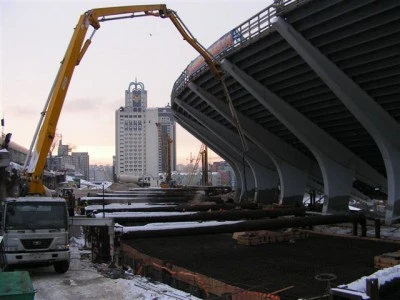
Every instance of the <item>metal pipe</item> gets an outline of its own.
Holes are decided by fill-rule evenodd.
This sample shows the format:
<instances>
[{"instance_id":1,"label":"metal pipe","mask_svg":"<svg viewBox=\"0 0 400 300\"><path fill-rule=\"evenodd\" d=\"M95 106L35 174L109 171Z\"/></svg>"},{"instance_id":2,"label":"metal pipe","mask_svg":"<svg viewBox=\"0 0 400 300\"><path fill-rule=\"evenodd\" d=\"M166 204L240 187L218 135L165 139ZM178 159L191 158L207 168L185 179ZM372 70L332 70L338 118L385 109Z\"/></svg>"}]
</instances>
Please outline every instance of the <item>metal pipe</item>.
<instances>
[{"instance_id":1,"label":"metal pipe","mask_svg":"<svg viewBox=\"0 0 400 300\"><path fill-rule=\"evenodd\" d=\"M138 229L134 231L125 231L123 235L124 239L161 237L174 236L186 236L212 234L231 233L236 232L260 230L275 229L321 225L344 223L355 223L359 222L361 225L366 227L365 217L363 214L355 213L356 214L338 215L312 216L302 217L284 218L276 219L244 221L231 224L202 227L168 229L164 230L160 229L153 230L149 229L143 230ZM366 228L362 230L366 232Z\"/></svg>"},{"instance_id":2,"label":"metal pipe","mask_svg":"<svg viewBox=\"0 0 400 300\"><path fill-rule=\"evenodd\" d=\"M252 203L236 205L237 204L224 203L226 204L203 204L193 205L189 204L173 205L166 205L154 207L135 207L135 205L126 205L120 208L115 207L107 208L107 206L104 207L105 212L141 212L168 212L201 211L229 210L236 209L249 209L254 210L259 208L257 204ZM91 205L85 208L86 212L89 213L95 210L99 212L101 211L98 207Z\"/></svg>"},{"instance_id":3,"label":"metal pipe","mask_svg":"<svg viewBox=\"0 0 400 300\"><path fill-rule=\"evenodd\" d=\"M224 209L222 210L229 210L237 208L233 204L197 205L167 205L154 206L144 207L135 207L135 205L126 205L120 208L114 206L109 208L106 205L104 209L106 213L107 212L164 212L172 212L195 211L212 211ZM100 211L98 207L94 206L87 206L86 209L87 212L91 212L94 210Z\"/></svg>"},{"instance_id":4,"label":"metal pipe","mask_svg":"<svg viewBox=\"0 0 400 300\"><path fill-rule=\"evenodd\" d=\"M203 212L199 212L195 214L186 215L144 216L117 216L113 217L115 221L124 226L128 226L146 223L173 222L203 221L226 221L251 219L274 218L282 216L294 215L297 216L305 216L305 208L294 208L292 209L285 209L263 210L219 211Z\"/></svg>"}]
</instances>

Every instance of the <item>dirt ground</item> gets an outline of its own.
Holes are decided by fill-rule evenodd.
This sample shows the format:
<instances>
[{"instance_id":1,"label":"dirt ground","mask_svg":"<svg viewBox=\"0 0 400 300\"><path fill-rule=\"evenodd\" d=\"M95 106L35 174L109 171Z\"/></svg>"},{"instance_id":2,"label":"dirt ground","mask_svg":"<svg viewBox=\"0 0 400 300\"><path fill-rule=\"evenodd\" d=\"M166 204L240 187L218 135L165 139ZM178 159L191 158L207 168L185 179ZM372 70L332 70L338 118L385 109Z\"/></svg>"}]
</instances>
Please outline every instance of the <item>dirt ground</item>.
<instances>
[{"instance_id":1,"label":"dirt ground","mask_svg":"<svg viewBox=\"0 0 400 300\"><path fill-rule=\"evenodd\" d=\"M245 289L269 293L287 288L284 292L279 293L282 300L290 300L302 298L324 299L328 289L337 285L350 283L360 278L371 274L377 271L374 267L374 256L389 252L400 250L400 243L367 240L311 234L309 238L292 242L285 242L252 246L239 245L230 234L142 239L125 241L125 243L143 253L156 257L165 261ZM394 299L400 299L398 293ZM333 279L327 282L325 278Z\"/></svg>"}]
</instances>

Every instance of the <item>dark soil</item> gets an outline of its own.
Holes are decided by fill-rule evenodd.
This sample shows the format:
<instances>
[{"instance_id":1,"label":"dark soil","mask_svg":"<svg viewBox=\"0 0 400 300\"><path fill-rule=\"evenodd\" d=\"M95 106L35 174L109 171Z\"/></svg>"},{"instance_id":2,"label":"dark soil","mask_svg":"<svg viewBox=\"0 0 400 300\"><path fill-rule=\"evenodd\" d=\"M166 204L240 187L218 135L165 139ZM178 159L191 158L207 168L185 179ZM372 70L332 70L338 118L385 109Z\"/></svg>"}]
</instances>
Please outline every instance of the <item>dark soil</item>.
<instances>
[{"instance_id":1,"label":"dark soil","mask_svg":"<svg viewBox=\"0 0 400 300\"><path fill-rule=\"evenodd\" d=\"M326 295L329 287L350 283L362 277L367 276L377 271L374 267L374 256L389 252L400 250L400 244L386 242L313 234L309 238L302 240L297 240L293 243L285 242L252 246L239 245L236 240L232 239L232 234L192 236L184 237L152 238L125 241L125 243L143 253L230 284L241 288L268 293L293 286L279 294L282 300L287 299L309 298Z\"/></svg>"}]
</instances>

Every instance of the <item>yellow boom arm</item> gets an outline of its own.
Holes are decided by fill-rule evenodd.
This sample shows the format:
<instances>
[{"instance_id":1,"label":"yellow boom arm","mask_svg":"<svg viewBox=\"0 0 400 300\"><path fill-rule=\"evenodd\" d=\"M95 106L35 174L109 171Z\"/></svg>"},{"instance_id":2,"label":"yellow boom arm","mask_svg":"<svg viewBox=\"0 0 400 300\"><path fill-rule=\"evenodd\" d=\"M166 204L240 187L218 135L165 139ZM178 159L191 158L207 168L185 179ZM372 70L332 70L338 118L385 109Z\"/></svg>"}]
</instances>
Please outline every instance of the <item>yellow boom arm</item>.
<instances>
[{"instance_id":1,"label":"yellow boom arm","mask_svg":"<svg viewBox=\"0 0 400 300\"><path fill-rule=\"evenodd\" d=\"M47 156L53 140L55 136L56 128L69 85L75 68L79 64L85 53L91 43L91 37L84 41L89 26L91 26L96 30L100 28L100 22L125 18L129 18L145 16L152 16L164 18L169 18L186 41L197 51L201 54L212 71L219 80L221 78L221 74L213 58L204 47L200 45L187 29L174 11L167 9L166 5L162 4L156 5L145 5L99 8L88 11L80 16L72 37L50 93L49 98L43 111L41 120L31 146L30 152L25 163L25 167L29 188L29 194L44 194L45 190L42 181L42 175L45 165Z\"/></svg>"}]
</instances>

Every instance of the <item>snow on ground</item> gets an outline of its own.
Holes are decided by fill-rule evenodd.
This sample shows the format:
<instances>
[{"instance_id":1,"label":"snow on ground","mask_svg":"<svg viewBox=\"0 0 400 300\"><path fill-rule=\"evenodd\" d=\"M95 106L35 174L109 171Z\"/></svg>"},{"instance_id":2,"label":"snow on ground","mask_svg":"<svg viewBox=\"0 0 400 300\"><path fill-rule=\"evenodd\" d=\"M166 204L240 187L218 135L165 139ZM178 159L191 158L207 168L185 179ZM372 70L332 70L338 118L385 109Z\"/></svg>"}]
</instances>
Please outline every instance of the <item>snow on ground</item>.
<instances>
[{"instance_id":1,"label":"snow on ground","mask_svg":"<svg viewBox=\"0 0 400 300\"><path fill-rule=\"evenodd\" d=\"M126 279L120 278L114 279L104 275L101 271L105 264L93 264L88 258L84 259L80 257L91 252L79 249L83 244L83 240L75 238L71 238L71 262L70 269L64 274L57 274L52 267L36 268L29 270L35 294L35 300L87 300L91 299L102 300L106 300L110 299L115 300L175 300L180 299L184 300L189 299L195 300L200 299L189 294L175 289L167 285L150 280L144 277L132 275L131 270L125 271ZM120 272L120 268L115 271Z\"/></svg>"},{"instance_id":2,"label":"snow on ground","mask_svg":"<svg viewBox=\"0 0 400 300\"><path fill-rule=\"evenodd\" d=\"M170 207L174 207L177 205L173 204L156 204L142 203L124 204L117 203L113 203L105 205L106 210L115 210L119 211L125 209L133 208L137 209L142 208L151 208ZM86 207L87 210L101 210L103 209L103 205L99 205L91 204Z\"/></svg>"},{"instance_id":3,"label":"snow on ground","mask_svg":"<svg viewBox=\"0 0 400 300\"><path fill-rule=\"evenodd\" d=\"M375 278L379 280L379 285L383 285L388 282L392 281L394 279L399 278L400 272L400 265L399 265L383 269L378 271L374 273L369 276L365 276L353 282L346 285L342 285L338 287L341 288L345 288L361 292L366 293L366 280L369 279L373 279Z\"/></svg>"},{"instance_id":4,"label":"snow on ground","mask_svg":"<svg viewBox=\"0 0 400 300\"><path fill-rule=\"evenodd\" d=\"M193 228L213 226L235 224L244 221L207 221L203 222L197 221L190 221L188 222L180 222L158 223L151 223L140 226L123 226L117 223L115 225L115 231L121 231L125 233L135 231L140 231L149 230L147 231L156 230L180 229L187 228Z\"/></svg>"},{"instance_id":5,"label":"snow on ground","mask_svg":"<svg viewBox=\"0 0 400 300\"><path fill-rule=\"evenodd\" d=\"M113 213L106 212L104 215L106 218L121 217L129 217L134 219L135 217L139 218L140 217L150 217L171 216L175 216L190 215L198 213L196 212L111 212ZM101 213L96 213L93 215L97 218L103 218L103 213L104 212L99 212Z\"/></svg>"}]
</instances>

